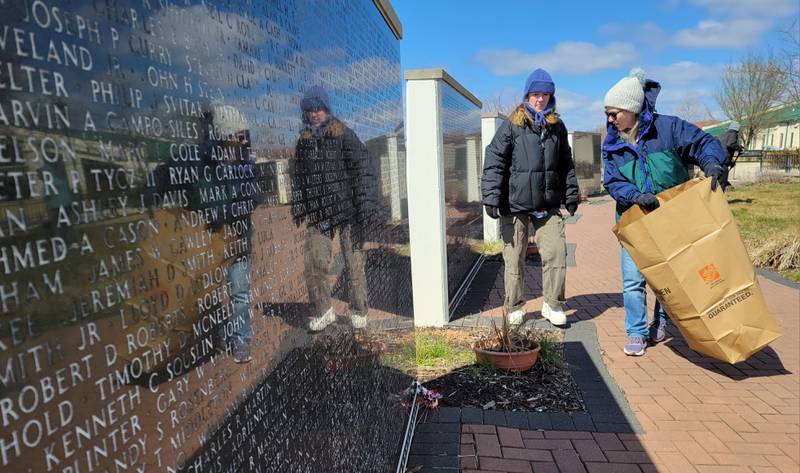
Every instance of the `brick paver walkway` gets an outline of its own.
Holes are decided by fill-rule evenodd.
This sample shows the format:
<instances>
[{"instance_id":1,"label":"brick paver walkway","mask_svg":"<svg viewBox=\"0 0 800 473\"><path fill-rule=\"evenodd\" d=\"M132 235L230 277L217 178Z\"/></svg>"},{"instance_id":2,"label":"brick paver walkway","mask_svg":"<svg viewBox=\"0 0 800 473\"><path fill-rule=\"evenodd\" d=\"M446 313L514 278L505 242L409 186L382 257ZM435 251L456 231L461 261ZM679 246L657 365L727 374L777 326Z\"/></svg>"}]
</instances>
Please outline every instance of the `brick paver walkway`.
<instances>
[{"instance_id":1,"label":"brick paver walkway","mask_svg":"<svg viewBox=\"0 0 800 473\"><path fill-rule=\"evenodd\" d=\"M577 244L577 266L568 269L567 295L572 320L591 319L596 326L599 344L607 369L623 392L644 432L640 434L570 431L525 430L490 425L462 424L460 437L462 471L469 473L489 472L562 473L582 472L637 473L660 472L683 473L796 473L800 472L800 318L800 290L758 277L769 305L784 332L782 337L746 362L731 366L697 354L686 346L677 330L670 329L671 340L648 349L646 357L626 357L620 349L626 339L620 293L619 246L610 230L613 223L613 203L606 197L580 207L581 218L567 229L567 241ZM497 315L502 301L502 274L499 274L485 306L484 315ZM540 297L529 302L528 310L538 319L542 301ZM540 287L528 288L540 295ZM529 280L538 281L538 277L528 274ZM655 301L651 293L648 302Z\"/></svg>"}]
</instances>

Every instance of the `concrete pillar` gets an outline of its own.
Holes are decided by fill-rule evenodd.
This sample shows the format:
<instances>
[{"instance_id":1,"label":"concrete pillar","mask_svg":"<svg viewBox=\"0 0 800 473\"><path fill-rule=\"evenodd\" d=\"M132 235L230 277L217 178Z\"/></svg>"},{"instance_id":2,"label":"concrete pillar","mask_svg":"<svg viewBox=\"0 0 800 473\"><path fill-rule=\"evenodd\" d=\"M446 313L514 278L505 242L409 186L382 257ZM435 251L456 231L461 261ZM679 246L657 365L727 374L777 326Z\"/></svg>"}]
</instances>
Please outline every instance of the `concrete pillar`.
<instances>
[{"instance_id":1,"label":"concrete pillar","mask_svg":"<svg viewBox=\"0 0 800 473\"><path fill-rule=\"evenodd\" d=\"M290 189L288 173L288 162L283 160L275 161L275 168L277 193L278 201L283 204L287 204L290 203L290 197L291 193Z\"/></svg>"},{"instance_id":2,"label":"concrete pillar","mask_svg":"<svg viewBox=\"0 0 800 473\"><path fill-rule=\"evenodd\" d=\"M496 131L503 122L505 118L502 114L495 112L481 114L481 137L482 149L480 150L481 162L480 176L482 176L483 167L485 160L485 148L491 143ZM483 213L484 241L487 243L494 241L500 240L499 220L490 218L484 210Z\"/></svg>"},{"instance_id":3,"label":"concrete pillar","mask_svg":"<svg viewBox=\"0 0 800 473\"><path fill-rule=\"evenodd\" d=\"M387 147L389 167L390 199L391 219L396 221L403 219L401 200L401 182L399 172L400 167L398 147L398 138L397 134L392 134L387 137Z\"/></svg>"},{"instance_id":4,"label":"concrete pillar","mask_svg":"<svg viewBox=\"0 0 800 473\"><path fill-rule=\"evenodd\" d=\"M467 181L466 186L467 187L466 198L467 202L477 202L481 201L480 186L480 178L482 174L482 165L478 158L480 150L478 150L479 144L477 136L468 136L466 139L466 177Z\"/></svg>"},{"instance_id":5,"label":"concrete pillar","mask_svg":"<svg viewBox=\"0 0 800 473\"><path fill-rule=\"evenodd\" d=\"M422 74L415 75L413 71L407 71L406 106L406 167L408 194L408 204L414 320L416 326L444 326L448 321L448 301L446 241L445 235L444 166L441 107L441 94L440 81Z\"/></svg>"}]
</instances>

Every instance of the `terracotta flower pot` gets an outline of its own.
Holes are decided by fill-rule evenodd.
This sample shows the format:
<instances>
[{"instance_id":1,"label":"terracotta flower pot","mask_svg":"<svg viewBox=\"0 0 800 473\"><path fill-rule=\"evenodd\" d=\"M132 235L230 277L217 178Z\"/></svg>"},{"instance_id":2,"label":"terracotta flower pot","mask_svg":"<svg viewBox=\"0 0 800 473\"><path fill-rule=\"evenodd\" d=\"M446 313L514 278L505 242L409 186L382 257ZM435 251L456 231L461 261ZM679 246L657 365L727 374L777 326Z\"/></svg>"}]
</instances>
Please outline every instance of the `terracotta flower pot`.
<instances>
[{"instance_id":1,"label":"terracotta flower pot","mask_svg":"<svg viewBox=\"0 0 800 473\"><path fill-rule=\"evenodd\" d=\"M472 346L476 357L476 361L480 364L489 363L499 369L515 372L523 372L532 368L536 363L541 346L538 343L535 348L531 350L516 352L502 352L486 350L481 347L479 342Z\"/></svg>"}]
</instances>

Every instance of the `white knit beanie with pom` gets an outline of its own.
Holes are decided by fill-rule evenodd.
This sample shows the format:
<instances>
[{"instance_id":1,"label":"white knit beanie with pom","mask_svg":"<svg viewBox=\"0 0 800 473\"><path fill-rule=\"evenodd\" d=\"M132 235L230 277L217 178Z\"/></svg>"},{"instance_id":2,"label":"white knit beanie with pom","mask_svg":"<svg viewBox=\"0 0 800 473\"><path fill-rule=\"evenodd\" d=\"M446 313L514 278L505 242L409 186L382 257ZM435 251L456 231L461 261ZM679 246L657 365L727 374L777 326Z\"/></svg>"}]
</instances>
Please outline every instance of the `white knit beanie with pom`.
<instances>
[{"instance_id":1,"label":"white knit beanie with pom","mask_svg":"<svg viewBox=\"0 0 800 473\"><path fill-rule=\"evenodd\" d=\"M641 111L645 97L644 92L645 74L643 70L638 68L631 71L629 76L623 78L616 83L606 94L604 100L604 106L616 108L629 111L637 114Z\"/></svg>"}]
</instances>

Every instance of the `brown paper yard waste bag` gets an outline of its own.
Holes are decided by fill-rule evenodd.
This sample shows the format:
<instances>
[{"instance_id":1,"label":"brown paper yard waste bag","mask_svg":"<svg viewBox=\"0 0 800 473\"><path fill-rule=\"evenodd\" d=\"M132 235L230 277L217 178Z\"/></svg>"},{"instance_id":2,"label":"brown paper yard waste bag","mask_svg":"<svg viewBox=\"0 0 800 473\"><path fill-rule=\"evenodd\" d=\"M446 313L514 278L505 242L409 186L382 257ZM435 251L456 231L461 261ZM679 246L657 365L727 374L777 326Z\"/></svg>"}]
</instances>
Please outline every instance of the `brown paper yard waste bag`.
<instances>
[{"instance_id":1,"label":"brown paper yard waste bag","mask_svg":"<svg viewBox=\"0 0 800 473\"><path fill-rule=\"evenodd\" d=\"M633 259L674 323L693 350L729 363L742 362L781 335L773 316L768 310L753 268L723 193L711 191L710 179L694 179L658 194L661 206L653 212L645 213L636 205L627 210L613 228L614 233Z\"/></svg>"}]
</instances>

